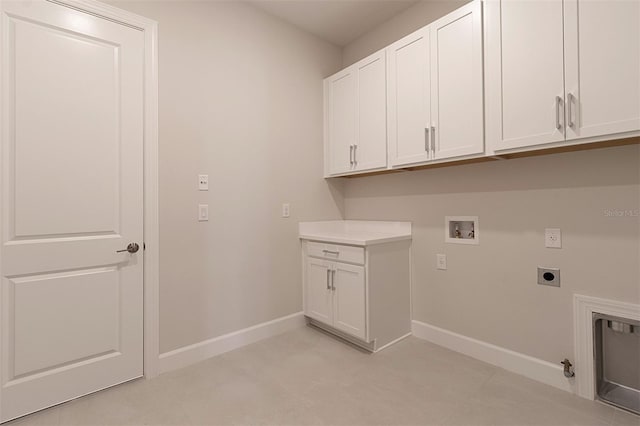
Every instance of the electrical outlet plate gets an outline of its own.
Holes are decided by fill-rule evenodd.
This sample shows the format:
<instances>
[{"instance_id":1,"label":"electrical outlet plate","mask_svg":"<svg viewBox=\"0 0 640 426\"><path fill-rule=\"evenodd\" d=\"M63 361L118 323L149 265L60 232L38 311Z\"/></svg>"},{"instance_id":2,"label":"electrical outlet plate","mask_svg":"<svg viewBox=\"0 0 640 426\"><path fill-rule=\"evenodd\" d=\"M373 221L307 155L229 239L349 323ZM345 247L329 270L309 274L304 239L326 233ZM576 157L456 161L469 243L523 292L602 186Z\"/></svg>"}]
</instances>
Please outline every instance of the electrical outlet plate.
<instances>
[{"instance_id":1,"label":"electrical outlet plate","mask_svg":"<svg viewBox=\"0 0 640 426\"><path fill-rule=\"evenodd\" d=\"M444 254L438 254L436 255L437 261L436 266L438 270L446 270L447 268L447 262L446 255Z\"/></svg>"},{"instance_id":2,"label":"electrical outlet plate","mask_svg":"<svg viewBox=\"0 0 640 426\"><path fill-rule=\"evenodd\" d=\"M283 218L287 218L290 217L290 204L288 203L283 203L282 206L282 216Z\"/></svg>"},{"instance_id":3,"label":"electrical outlet plate","mask_svg":"<svg viewBox=\"0 0 640 426\"><path fill-rule=\"evenodd\" d=\"M537 279L538 284L551 286L560 287L560 268L552 268L538 267L537 269L538 281Z\"/></svg>"},{"instance_id":4,"label":"electrical outlet plate","mask_svg":"<svg viewBox=\"0 0 640 426\"><path fill-rule=\"evenodd\" d=\"M546 228L545 231L545 247L550 248L562 248L561 230L558 228Z\"/></svg>"},{"instance_id":5,"label":"electrical outlet plate","mask_svg":"<svg viewBox=\"0 0 640 426\"><path fill-rule=\"evenodd\" d=\"M198 187L200 191L208 191L209 187L208 186L208 175L202 174L200 175L198 175Z\"/></svg>"}]
</instances>

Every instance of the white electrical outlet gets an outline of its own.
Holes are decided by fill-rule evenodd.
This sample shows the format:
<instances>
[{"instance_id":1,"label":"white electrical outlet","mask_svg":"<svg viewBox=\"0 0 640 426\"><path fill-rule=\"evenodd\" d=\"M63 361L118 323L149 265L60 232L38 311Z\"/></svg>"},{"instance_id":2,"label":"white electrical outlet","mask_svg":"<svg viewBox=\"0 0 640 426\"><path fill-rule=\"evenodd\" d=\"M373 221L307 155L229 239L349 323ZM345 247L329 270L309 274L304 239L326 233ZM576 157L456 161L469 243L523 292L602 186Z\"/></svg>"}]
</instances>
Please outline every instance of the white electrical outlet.
<instances>
[{"instance_id":1,"label":"white electrical outlet","mask_svg":"<svg viewBox=\"0 0 640 426\"><path fill-rule=\"evenodd\" d=\"M437 259L437 265L436 265L438 270L446 270L447 268L447 264L446 255L444 254L438 254L436 255Z\"/></svg>"},{"instance_id":2,"label":"white electrical outlet","mask_svg":"<svg viewBox=\"0 0 640 426\"><path fill-rule=\"evenodd\" d=\"M290 217L290 204L288 203L283 203L282 206L282 216L283 218L287 218Z\"/></svg>"},{"instance_id":3,"label":"white electrical outlet","mask_svg":"<svg viewBox=\"0 0 640 426\"><path fill-rule=\"evenodd\" d=\"M208 221L209 217L208 207L210 207L206 204L199 204L198 207L198 221Z\"/></svg>"},{"instance_id":4,"label":"white electrical outlet","mask_svg":"<svg viewBox=\"0 0 640 426\"><path fill-rule=\"evenodd\" d=\"M562 246L561 234L561 230L557 228L546 228L545 231L545 247L550 248L561 248Z\"/></svg>"},{"instance_id":5,"label":"white electrical outlet","mask_svg":"<svg viewBox=\"0 0 640 426\"><path fill-rule=\"evenodd\" d=\"M201 191L208 191L209 187L208 184L208 175L200 174L202 175L198 175L198 189Z\"/></svg>"}]
</instances>

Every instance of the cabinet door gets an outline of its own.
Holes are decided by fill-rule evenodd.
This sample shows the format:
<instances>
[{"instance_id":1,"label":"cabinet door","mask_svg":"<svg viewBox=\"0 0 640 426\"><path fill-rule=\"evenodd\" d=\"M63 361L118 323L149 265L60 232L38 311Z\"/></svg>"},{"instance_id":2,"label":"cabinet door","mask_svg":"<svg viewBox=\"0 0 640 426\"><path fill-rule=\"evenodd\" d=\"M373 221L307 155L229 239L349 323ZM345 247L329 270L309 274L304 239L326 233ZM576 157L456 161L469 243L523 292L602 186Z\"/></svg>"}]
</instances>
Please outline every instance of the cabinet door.
<instances>
[{"instance_id":1,"label":"cabinet door","mask_svg":"<svg viewBox=\"0 0 640 426\"><path fill-rule=\"evenodd\" d=\"M387 164L386 104L386 69L385 50L373 54L356 65L357 79L357 124L358 134L354 152L355 170L369 170L379 168L385 168Z\"/></svg>"},{"instance_id":2,"label":"cabinet door","mask_svg":"<svg viewBox=\"0 0 640 426\"><path fill-rule=\"evenodd\" d=\"M431 118L432 122L431 135L435 159L440 159L482 153L484 150L482 32L481 2L476 0L430 25L431 33Z\"/></svg>"},{"instance_id":3,"label":"cabinet door","mask_svg":"<svg viewBox=\"0 0 640 426\"><path fill-rule=\"evenodd\" d=\"M365 301L366 297L365 292L365 275L363 267L337 263L334 266L334 275L333 279L334 299L333 303L334 321L333 326L337 329L361 339L366 339L365 328L366 320Z\"/></svg>"},{"instance_id":4,"label":"cabinet door","mask_svg":"<svg viewBox=\"0 0 640 426\"><path fill-rule=\"evenodd\" d=\"M305 315L329 325L333 325L333 304L332 306L333 293L330 282L331 278L331 270L330 263L323 260L311 258L306 258L305 295Z\"/></svg>"},{"instance_id":5,"label":"cabinet door","mask_svg":"<svg viewBox=\"0 0 640 426\"><path fill-rule=\"evenodd\" d=\"M566 97L567 139L590 137L640 130L640 2L624 0L565 0L566 80Z\"/></svg>"},{"instance_id":6,"label":"cabinet door","mask_svg":"<svg viewBox=\"0 0 640 426\"><path fill-rule=\"evenodd\" d=\"M353 68L349 68L325 80L326 120L326 148L325 157L328 162L327 173L333 175L348 172L352 167L352 148L356 140L356 77Z\"/></svg>"},{"instance_id":7,"label":"cabinet door","mask_svg":"<svg viewBox=\"0 0 640 426\"><path fill-rule=\"evenodd\" d=\"M487 2L488 28L490 42L487 47L487 77L489 82L487 92L489 102L496 104L489 107L492 113L487 117L488 135L495 150L507 149L559 142L564 140L563 98L564 94L563 5L561 0L530 1L526 0L497 0Z\"/></svg>"},{"instance_id":8,"label":"cabinet door","mask_svg":"<svg viewBox=\"0 0 640 426\"><path fill-rule=\"evenodd\" d=\"M389 159L391 166L397 166L427 161L431 158L428 140L428 129L430 121L430 108L429 29L426 27L398 41L387 48L388 72L388 127Z\"/></svg>"}]
</instances>

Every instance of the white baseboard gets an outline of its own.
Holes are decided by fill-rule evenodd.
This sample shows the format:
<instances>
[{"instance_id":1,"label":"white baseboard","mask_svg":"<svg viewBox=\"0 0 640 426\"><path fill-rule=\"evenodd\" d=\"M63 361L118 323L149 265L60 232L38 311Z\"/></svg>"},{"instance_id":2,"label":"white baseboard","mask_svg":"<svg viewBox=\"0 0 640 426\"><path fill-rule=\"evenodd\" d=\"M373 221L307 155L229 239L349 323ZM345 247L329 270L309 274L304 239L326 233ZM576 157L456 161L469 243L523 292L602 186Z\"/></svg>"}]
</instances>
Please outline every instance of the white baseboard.
<instances>
[{"instance_id":1,"label":"white baseboard","mask_svg":"<svg viewBox=\"0 0 640 426\"><path fill-rule=\"evenodd\" d=\"M230 333L160 354L159 359L159 374L188 366L212 357L282 333L304 325L305 323L303 312L293 314Z\"/></svg>"},{"instance_id":2,"label":"white baseboard","mask_svg":"<svg viewBox=\"0 0 640 426\"><path fill-rule=\"evenodd\" d=\"M514 351L465 336L415 320L412 323L412 331L414 336L496 366L566 391L575 393L574 379L569 379L563 376L563 368L558 361L558 365Z\"/></svg>"}]
</instances>

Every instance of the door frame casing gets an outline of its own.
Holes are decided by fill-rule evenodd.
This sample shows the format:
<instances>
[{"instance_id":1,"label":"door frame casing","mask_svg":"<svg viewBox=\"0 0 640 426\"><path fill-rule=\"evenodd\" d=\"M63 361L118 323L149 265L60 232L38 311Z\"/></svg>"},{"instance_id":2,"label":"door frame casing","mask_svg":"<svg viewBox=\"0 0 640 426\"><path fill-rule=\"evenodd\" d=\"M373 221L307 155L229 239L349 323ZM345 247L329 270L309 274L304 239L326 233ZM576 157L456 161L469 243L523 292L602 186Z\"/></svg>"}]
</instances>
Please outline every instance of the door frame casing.
<instances>
[{"instance_id":1,"label":"door frame casing","mask_svg":"<svg viewBox=\"0 0 640 426\"><path fill-rule=\"evenodd\" d=\"M143 283L144 299L143 304L144 332L143 341L144 353L143 365L144 377L151 378L158 375L159 346L159 245L158 195L158 22L94 0L45 0L47 1L140 30L144 33L144 87L143 140L144 222L144 274ZM0 136L5 132L4 120L6 115L2 109L5 103L0 103ZM0 39L4 45L2 22L0 18ZM0 81L4 80L3 65L0 61ZM0 84L0 99L2 99L2 84ZM0 380L0 398L2 398L2 388Z\"/></svg>"}]
</instances>

